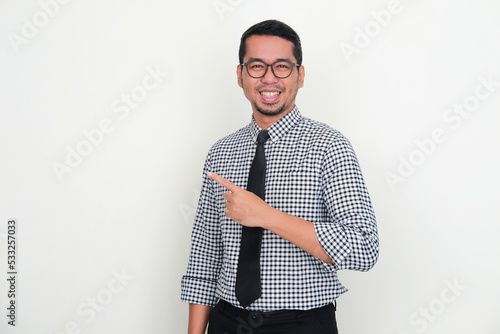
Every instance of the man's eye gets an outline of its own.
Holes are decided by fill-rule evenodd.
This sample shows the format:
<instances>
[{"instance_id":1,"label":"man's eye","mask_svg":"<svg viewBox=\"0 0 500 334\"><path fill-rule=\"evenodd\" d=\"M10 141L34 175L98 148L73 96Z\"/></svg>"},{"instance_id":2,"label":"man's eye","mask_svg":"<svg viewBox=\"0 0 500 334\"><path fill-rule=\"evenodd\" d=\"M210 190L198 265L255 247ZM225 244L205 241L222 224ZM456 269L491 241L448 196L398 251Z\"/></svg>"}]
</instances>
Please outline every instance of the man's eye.
<instances>
[{"instance_id":1,"label":"man's eye","mask_svg":"<svg viewBox=\"0 0 500 334\"><path fill-rule=\"evenodd\" d=\"M276 68L281 69L288 69L292 66L290 64L286 63L279 63L275 65Z\"/></svg>"}]
</instances>

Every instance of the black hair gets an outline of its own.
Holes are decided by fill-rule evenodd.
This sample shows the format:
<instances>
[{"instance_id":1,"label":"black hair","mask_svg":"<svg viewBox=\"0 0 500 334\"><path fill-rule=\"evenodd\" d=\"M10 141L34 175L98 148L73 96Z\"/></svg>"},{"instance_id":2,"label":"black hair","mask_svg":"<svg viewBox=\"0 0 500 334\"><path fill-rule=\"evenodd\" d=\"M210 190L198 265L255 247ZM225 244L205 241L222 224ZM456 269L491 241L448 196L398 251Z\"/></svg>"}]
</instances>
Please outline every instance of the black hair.
<instances>
[{"instance_id":1,"label":"black hair","mask_svg":"<svg viewBox=\"0 0 500 334\"><path fill-rule=\"evenodd\" d=\"M293 50L293 54L297 62L300 66L302 63L302 48L300 39L298 35L291 27L284 23L280 21L276 20L267 20L256 24L247 29L243 34L241 38L239 50L239 63L242 64L245 55L247 50L246 45L246 41L250 36L257 35L263 36L267 35L280 37L293 43L294 45Z\"/></svg>"}]
</instances>

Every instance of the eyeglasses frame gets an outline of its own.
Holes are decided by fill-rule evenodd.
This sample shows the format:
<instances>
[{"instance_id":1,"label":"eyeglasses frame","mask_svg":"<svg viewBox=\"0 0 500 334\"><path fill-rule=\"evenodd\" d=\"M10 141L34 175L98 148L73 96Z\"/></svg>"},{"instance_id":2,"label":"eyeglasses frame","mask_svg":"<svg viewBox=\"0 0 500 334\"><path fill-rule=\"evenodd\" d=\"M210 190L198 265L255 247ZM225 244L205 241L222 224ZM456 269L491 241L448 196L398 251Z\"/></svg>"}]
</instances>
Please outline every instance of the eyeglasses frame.
<instances>
[{"instance_id":1,"label":"eyeglasses frame","mask_svg":"<svg viewBox=\"0 0 500 334\"><path fill-rule=\"evenodd\" d=\"M295 66L299 67L302 65L295 63L294 63L288 60L282 59L278 60L271 64L267 64L267 63L263 61L258 59L254 59L239 65L246 67L248 75L253 78L255 79L259 79L263 77L267 74L269 67L271 67L271 71L276 78L281 79L285 79L289 77L292 73ZM289 74L285 77L280 77L276 75L272 66L280 62L286 62L292 65L292 69ZM258 77L255 77L251 75L248 68L248 64L252 62L258 62L263 64L266 65L266 68L263 75Z\"/></svg>"}]
</instances>

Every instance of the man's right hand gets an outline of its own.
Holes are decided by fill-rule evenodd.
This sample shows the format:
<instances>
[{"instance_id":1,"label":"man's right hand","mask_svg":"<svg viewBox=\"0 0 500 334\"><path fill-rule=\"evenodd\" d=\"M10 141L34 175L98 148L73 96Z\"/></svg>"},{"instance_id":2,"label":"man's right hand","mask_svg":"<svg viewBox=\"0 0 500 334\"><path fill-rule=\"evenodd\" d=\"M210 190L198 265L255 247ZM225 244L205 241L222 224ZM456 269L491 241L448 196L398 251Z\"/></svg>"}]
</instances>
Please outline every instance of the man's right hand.
<instances>
[{"instance_id":1,"label":"man's right hand","mask_svg":"<svg viewBox=\"0 0 500 334\"><path fill-rule=\"evenodd\" d=\"M189 315L188 330L188 334L205 334L206 326L207 328L209 314L212 308L212 307L204 305L194 304L189 304Z\"/></svg>"}]
</instances>

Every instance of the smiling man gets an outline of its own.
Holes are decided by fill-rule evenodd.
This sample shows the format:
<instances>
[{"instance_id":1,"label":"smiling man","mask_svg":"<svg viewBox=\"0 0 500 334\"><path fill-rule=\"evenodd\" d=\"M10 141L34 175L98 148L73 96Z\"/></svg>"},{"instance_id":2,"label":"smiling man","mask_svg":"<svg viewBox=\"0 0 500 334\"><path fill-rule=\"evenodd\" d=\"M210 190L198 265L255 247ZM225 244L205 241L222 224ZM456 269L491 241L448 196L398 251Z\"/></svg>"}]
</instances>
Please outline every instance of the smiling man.
<instances>
[{"instance_id":1,"label":"smiling man","mask_svg":"<svg viewBox=\"0 0 500 334\"><path fill-rule=\"evenodd\" d=\"M253 25L242 35L237 70L238 83L252 107L252 118L250 124L215 143L209 152L204 166L202 190L193 229L191 254L186 275L182 279L182 300L190 303L188 334L204 334L208 323L208 334L272 333L307 334L337 333L334 302L346 290L337 278L337 271L343 269L366 271L374 265L378 257L378 238L375 216L356 156L349 142L342 134L326 125L303 117L295 104L296 93L303 86L305 73L300 40L295 31L281 21L269 20Z\"/></svg>"}]
</instances>

